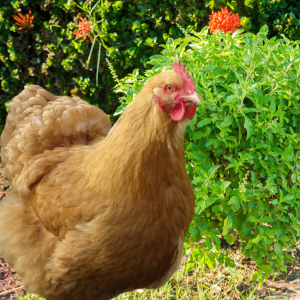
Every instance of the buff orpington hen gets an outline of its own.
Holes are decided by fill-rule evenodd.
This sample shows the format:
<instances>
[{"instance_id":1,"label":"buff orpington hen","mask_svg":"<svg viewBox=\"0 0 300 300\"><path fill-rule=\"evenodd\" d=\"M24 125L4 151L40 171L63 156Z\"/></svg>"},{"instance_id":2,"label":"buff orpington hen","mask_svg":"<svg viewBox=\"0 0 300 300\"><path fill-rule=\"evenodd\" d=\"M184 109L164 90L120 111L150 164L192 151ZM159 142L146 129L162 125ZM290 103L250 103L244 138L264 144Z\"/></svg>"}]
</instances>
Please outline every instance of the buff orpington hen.
<instances>
[{"instance_id":1,"label":"buff orpington hen","mask_svg":"<svg viewBox=\"0 0 300 300\"><path fill-rule=\"evenodd\" d=\"M108 116L101 110L76 97L55 96L38 86L28 86L11 101L5 127L1 137L1 155L7 176L13 188L0 204L0 254L16 270L28 292L38 294L49 300L108 300L124 292L140 288L157 288L163 286L180 265L184 238L194 213L194 196L192 186L185 167L184 148L184 133L189 121L195 114L197 105L201 100L195 89L194 82L180 62L172 64L174 69L157 74L147 81L141 91L127 107L124 113L112 128Z\"/></svg>"}]
</instances>

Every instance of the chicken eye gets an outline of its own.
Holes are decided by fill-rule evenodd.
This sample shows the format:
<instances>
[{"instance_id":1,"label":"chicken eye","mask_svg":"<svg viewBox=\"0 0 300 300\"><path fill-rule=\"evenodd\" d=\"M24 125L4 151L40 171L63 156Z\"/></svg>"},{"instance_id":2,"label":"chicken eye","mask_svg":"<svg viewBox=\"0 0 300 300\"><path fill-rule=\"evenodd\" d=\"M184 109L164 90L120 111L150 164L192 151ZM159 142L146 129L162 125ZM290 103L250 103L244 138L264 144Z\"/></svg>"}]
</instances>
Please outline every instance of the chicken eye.
<instances>
[{"instance_id":1,"label":"chicken eye","mask_svg":"<svg viewBox=\"0 0 300 300\"><path fill-rule=\"evenodd\" d=\"M168 91L172 91L173 89L174 88L170 85L167 85L167 89Z\"/></svg>"}]
</instances>

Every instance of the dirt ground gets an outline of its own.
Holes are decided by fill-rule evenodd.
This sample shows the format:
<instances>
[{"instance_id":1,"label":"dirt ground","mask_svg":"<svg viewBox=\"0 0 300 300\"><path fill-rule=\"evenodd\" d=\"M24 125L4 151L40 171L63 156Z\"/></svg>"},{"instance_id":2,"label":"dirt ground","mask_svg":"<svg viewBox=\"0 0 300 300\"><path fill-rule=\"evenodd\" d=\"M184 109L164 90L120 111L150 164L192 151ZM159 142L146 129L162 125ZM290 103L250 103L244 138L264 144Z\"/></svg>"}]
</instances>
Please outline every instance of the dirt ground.
<instances>
[{"instance_id":1,"label":"dirt ground","mask_svg":"<svg viewBox=\"0 0 300 300\"><path fill-rule=\"evenodd\" d=\"M299 262L293 265L287 265L288 273L283 273L279 276L273 281L269 280L257 291L261 296L260 298L267 300L276 299L300 300L300 257L298 256L293 257Z\"/></svg>"},{"instance_id":2,"label":"dirt ground","mask_svg":"<svg viewBox=\"0 0 300 300\"><path fill-rule=\"evenodd\" d=\"M261 299L267 300L276 299L300 300L300 253L293 256L299 263L292 265L287 265L288 270L288 274L282 274L273 281L269 280L261 288L257 289ZM18 300L17 294L22 295L26 295L26 290L23 288L21 280L12 267L7 264L0 255L0 300ZM0 162L0 201L10 190L10 185L5 176L1 161ZM256 267L253 262L246 261L239 266L242 268L248 268L252 269Z\"/></svg>"}]
</instances>

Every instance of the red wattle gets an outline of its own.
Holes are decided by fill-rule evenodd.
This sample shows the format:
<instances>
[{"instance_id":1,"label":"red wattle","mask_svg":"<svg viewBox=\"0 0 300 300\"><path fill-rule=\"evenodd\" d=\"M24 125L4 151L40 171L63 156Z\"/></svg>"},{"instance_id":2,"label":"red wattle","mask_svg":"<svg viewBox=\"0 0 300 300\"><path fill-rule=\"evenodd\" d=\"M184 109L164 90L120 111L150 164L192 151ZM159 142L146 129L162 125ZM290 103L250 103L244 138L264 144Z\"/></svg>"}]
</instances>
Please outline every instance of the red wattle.
<instances>
[{"instance_id":1,"label":"red wattle","mask_svg":"<svg viewBox=\"0 0 300 300\"><path fill-rule=\"evenodd\" d=\"M181 121L185 114L185 105L183 100L179 102L175 105L176 106L171 107L170 111L170 115L173 120L176 121Z\"/></svg>"},{"instance_id":2,"label":"red wattle","mask_svg":"<svg viewBox=\"0 0 300 300\"><path fill-rule=\"evenodd\" d=\"M192 120L196 112L197 104L195 103L190 103L189 105L185 106L185 115L184 115L187 119Z\"/></svg>"}]
</instances>

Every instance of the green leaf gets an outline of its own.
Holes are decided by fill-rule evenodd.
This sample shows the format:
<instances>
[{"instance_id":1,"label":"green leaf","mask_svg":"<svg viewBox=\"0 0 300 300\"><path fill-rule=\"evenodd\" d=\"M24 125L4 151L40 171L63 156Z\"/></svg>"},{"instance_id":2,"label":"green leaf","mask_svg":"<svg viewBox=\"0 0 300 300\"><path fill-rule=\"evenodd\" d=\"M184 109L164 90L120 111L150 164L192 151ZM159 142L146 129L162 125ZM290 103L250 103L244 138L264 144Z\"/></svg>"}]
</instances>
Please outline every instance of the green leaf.
<instances>
[{"instance_id":1,"label":"green leaf","mask_svg":"<svg viewBox=\"0 0 300 300\"><path fill-rule=\"evenodd\" d=\"M237 140L238 139L234 136L231 136L227 137L227 139L228 140L236 142Z\"/></svg>"},{"instance_id":2,"label":"green leaf","mask_svg":"<svg viewBox=\"0 0 300 300\"><path fill-rule=\"evenodd\" d=\"M265 235L269 236L268 237L272 236L276 236L281 233L281 230L279 229L268 229L265 233Z\"/></svg>"},{"instance_id":3,"label":"green leaf","mask_svg":"<svg viewBox=\"0 0 300 300\"><path fill-rule=\"evenodd\" d=\"M261 241L261 237L259 234L258 236L253 239L252 238L252 243L256 244L260 242Z\"/></svg>"},{"instance_id":4,"label":"green leaf","mask_svg":"<svg viewBox=\"0 0 300 300\"><path fill-rule=\"evenodd\" d=\"M233 117L234 116L230 115L226 117L225 117L224 121L218 126L221 128L227 127L231 125L233 121Z\"/></svg>"},{"instance_id":5,"label":"green leaf","mask_svg":"<svg viewBox=\"0 0 300 300\"><path fill-rule=\"evenodd\" d=\"M254 223L257 223L258 220L256 220L258 219L253 216L249 216L247 219L247 221Z\"/></svg>"},{"instance_id":6,"label":"green leaf","mask_svg":"<svg viewBox=\"0 0 300 300\"><path fill-rule=\"evenodd\" d=\"M284 196L283 200L289 202L293 200L294 198L294 196L289 194L285 196Z\"/></svg>"},{"instance_id":7,"label":"green leaf","mask_svg":"<svg viewBox=\"0 0 300 300\"><path fill-rule=\"evenodd\" d=\"M206 159L207 155L205 153L194 151L190 151L192 152L189 152L192 157L193 158L197 160L198 161L204 161Z\"/></svg>"},{"instance_id":8,"label":"green leaf","mask_svg":"<svg viewBox=\"0 0 300 300\"><path fill-rule=\"evenodd\" d=\"M251 171L251 178L253 184L256 180L256 177L255 172Z\"/></svg>"},{"instance_id":9,"label":"green leaf","mask_svg":"<svg viewBox=\"0 0 300 300\"><path fill-rule=\"evenodd\" d=\"M196 227L192 226L190 227L192 235L194 239L195 240L196 240L198 232L198 229Z\"/></svg>"},{"instance_id":10,"label":"green leaf","mask_svg":"<svg viewBox=\"0 0 300 300\"><path fill-rule=\"evenodd\" d=\"M211 177L214 175L217 170L218 169L222 166L216 165L214 166L212 166L208 171L208 176Z\"/></svg>"},{"instance_id":11,"label":"green leaf","mask_svg":"<svg viewBox=\"0 0 300 300\"><path fill-rule=\"evenodd\" d=\"M268 274L272 274L274 273L274 269L270 266L272 265L260 265L260 269L264 272Z\"/></svg>"},{"instance_id":12,"label":"green leaf","mask_svg":"<svg viewBox=\"0 0 300 300\"><path fill-rule=\"evenodd\" d=\"M205 262L210 269L214 269L216 266L216 262L214 256L212 254L206 253L204 251L205 258Z\"/></svg>"},{"instance_id":13,"label":"green leaf","mask_svg":"<svg viewBox=\"0 0 300 300\"><path fill-rule=\"evenodd\" d=\"M260 30L259 33L260 33L266 36L267 35L269 30L267 25L263 25Z\"/></svg>"},{"instance_id":14,"label":"green leaf","mask_svg":"<svg viewBox=\"0 0 300 300\"><path fill-rule=\"evenodd\" d=\"M195 265L195 262L188 262L187 269L186 267L187 272L193 269Z\"/></svg>"},{"instance_id":15,"label":"green leaf","mask_svg":"<svg viewBox=\"0 0 300 300\"><path fill-rule=\"evenodd\" d=\"M231 267L232 268L236 267L235 263L234 262L231 258L227 257L225 257L225 267Z\"/></svg>"},{"instance_id":16,"label":"green leaf","mask_svg":"<svg viewBox=\"0 0 300 300\"><path fill-rule=\"evenodd\" d=\"M230 215L228 215L227 218L226 218L224 223L222 235L224 236L229 233L232 228L233 224L232 219Z\"/></svg>"},{"instance_id":17,"label":"green leaf","mask_svg":"<svg viewBox=\"0 0 300 300\"><path fill-rule=\"evenodd\" d=\"M197 126L199 128L211 123L212 121L210 118L206 118L208 119L205 119L199 122Z\"/></svg>"},{"instance_id":18,"label":"green leaf","mask_svg":"<svg viewBox=\"0 0 300 300\"><path fill-rule=\"evenodd\" d=\"M276 101L274 100L272 100L270 106L270 110L272 114L274 114L276 110Z\"/></svg>"},{"instance_id":19,"label":"green leaf","mask_svg":"<svg viewBox=\"0 0 300 300\"><path fill-rule=\"evenodd\" d=\"M232 96L228 96L226 99L226 102L229 103L233 100L235 99L239 99L240 97L236 95L230 95Z\"/></svg>"},{"instance_id":20,"label":"green leaf","mask_svg":"<svg viewBox=\"0 0 300 300\"><path fill-rule=\"evenodd\" d=\"M271 101L271 100L275 100L275 98L271 96L267 96L263 97L260 101L260 103L265 104ZM276 101L275 104L276 106Z\"/></svg>"},{"instance_id":21,"label":"green leaf","mask_svg":"<svg viewBox=\"0 0 300 300\"><path fill-rule=\"evenodd\" d=\"M239 202L239 198L236 196L232 196L234 197L231 197L228 203L229 205L234 204L240 203Z\"/></svg>"},{"instance_id":22,"label":"green leaf","mask_svg":"<svg viewBox=\"0 0 300 300\"><path fill-rule=\"evenodd\" d=\"M287 235L283 235L281 236L280 237L280 241L286 242L290 240L288 236Z\"/></svg>"},{"instance_id":23,"label":"green leaf","mask_svg":"<svg viewBox=\"0 0 300 300\"><path fill-rule=\"evenodd\" d=\"M281 251L281 246L279 242L277 242L279 241L275 242L275 251L276 253L280 253Z\"/></svg>"},{"instance_id":24,"label":"green leaf","mask_svg":"<svg viewBox=\"0 0 300 300\"><path fill-rule=\"evenodd\" d=\"M230 234L226 234L224 237L229 244L230 245L232 245L236 240L236 236L231 236Z\"/></svg>"},{"instance_id":25,"label":"green leaf","mask_svg":"<svg viewBox=\"0 0 300 300\"><path fill-rule=\"evenodd\" d=\"M212 139L208 141L205 145L206 147L210 147L209 146L214 144L218 142L218 140L214 139Z\"/></svg>"},{"instance_id":26,"label":"green leaf","mask_svg":"<svg viewBox=\"0 0 300 300\"><path fill-rule=\"evenodd\" d=\"M291 144L289 144L285 149L283 153L282 158L287 161L292 161L294 157L294 152L293 148Z\"/></svg>"},{"instance_id":27,"label":"green leaf","mask_svg":"<svg viewBox=\"0 0 300 300\"><path fill-rule=\"evenodd\" d=\"M252 126L252 122L251 121L248 117L244 116L245 117L245 121L244 126L246 128L247 132L247 139L249 139L252 135L253 130Z\"/></svg>"},{"instance_id":28,"label":"green leaf","mask_svg":"<svg viewBox=\"0 0 300 300\"><path fill-rule=\"evenodd\" d=\"M217 259L220 264L223 264L224 262L224 253L222 252L221 251Z\"/></svg>"},{"instance_id":29,"label":"green leaf","mask_svg":"<svg viewBox=\"0 0 300 300\"><path fill-rule=\"evenodd\" d=\"M240 29L236 30L232 35L232 38L234 38L240 35L244 30L245 29ZM227 3L229 3L228 1Z\"/></svg>"},{"instance_id":30,"label":"green leaf","mask_svg":"<svg viewBox=\"0 0 300 300\"><path fill-rule=\"evenodd\" d=\"M193 136L193 140L198 140L207 135L206 134L206 133L199 131L198 131L194 133Z\"/></svg>"}]
</instances>

